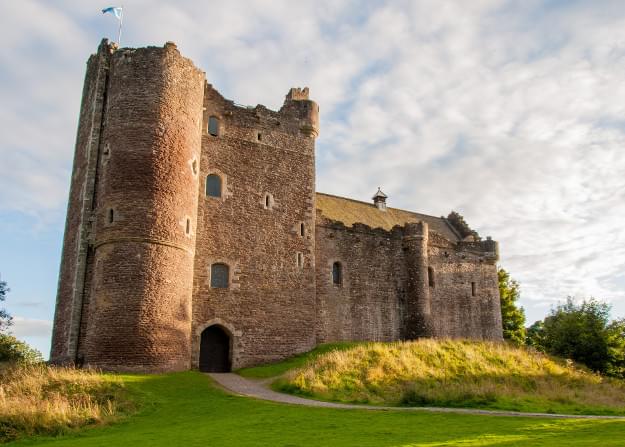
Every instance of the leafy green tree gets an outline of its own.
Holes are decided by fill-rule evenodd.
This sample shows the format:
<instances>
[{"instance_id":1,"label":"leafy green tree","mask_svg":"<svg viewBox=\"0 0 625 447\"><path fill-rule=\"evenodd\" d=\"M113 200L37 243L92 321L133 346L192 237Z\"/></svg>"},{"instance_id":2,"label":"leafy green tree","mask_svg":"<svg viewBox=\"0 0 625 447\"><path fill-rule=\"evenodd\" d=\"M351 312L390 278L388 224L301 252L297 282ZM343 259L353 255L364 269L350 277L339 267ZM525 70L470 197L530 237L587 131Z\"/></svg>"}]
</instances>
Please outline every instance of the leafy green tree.
<instances>
[{"instance_id":1,"label":"leafy green tree","mask_svg":"<svg viewBox=\"0 0 625 447\"><path fill-rule=\"evenodd\" d=\"M12 325L12 318L10 314L4 309L0 309L0 333L6 331L8 327ZM10 289L7 286L6 282L0 280L0 302L5 301L7 295Z\"/></svg>"},{"instance_id":2,"label":"leafy green tree","mask_svg":"<svg viewBox=\"0 0 625 447\"><path fill-rule=\"evenodd\" d=\"M32 363L39 363L44 361L41 353L24 342L11 335L0 333L0 362Z\"/></svg>"},{"instance_id":3,"label":"leafy green tree","mask_svg":"<svg viewBox=\"0 0 625 447\"><path fill-rule=\"evenodd\" d=\"M625 321L619 320L610 323L609 319L610 311L610 305L591 298L577 305L570 296L566 302L554 308L542 323L542 328L536 331L532 330L532 340L538 348L550 354L568 358L584 364L594 371L615 376L623 377L625 370Z\"/></svg>"},{"instance_id":4,"label":"leafy green tree","mask_svg":"<svg viewBox=\"0 0 625 447\"><path fill-rule=\"evenodd\" d=\"M512 279L507 271L502 268L498 268L498 279L500 296L503 332L504 339L508 340L518 345L525 343L525 314L523 307L518 307L517 302L520 296L519 283Z\"/></svg>"},{"instance_id":5,"label":"leafy green tree","mask_svg":"<svg viewBox=\"0 0 625 447\"><path fill-rule=\"evenodd\" d=\"M544 322L541 320L534 322L529 328L526 329L526 337L525 344L543 352L544 348Z\"/></svg>"}]
</instances>

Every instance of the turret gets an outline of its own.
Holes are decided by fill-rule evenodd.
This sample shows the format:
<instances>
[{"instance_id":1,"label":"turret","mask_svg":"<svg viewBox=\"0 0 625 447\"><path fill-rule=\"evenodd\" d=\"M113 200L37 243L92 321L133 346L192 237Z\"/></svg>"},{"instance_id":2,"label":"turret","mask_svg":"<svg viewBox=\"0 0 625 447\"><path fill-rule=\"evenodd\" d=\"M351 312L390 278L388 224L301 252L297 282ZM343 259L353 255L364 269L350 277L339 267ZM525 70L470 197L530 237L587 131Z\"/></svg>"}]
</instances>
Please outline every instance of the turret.
<instances>
[{"instance_id":1,"label":"turret","mask_svg":"<svg viewBox=\"0 0 625 447\"><path fill-rule=\"evenodd\" d=\"M407 223L404 228L404 234L403 243L408 281L403 335L403 339L414 339L420 337L433 336L431 317L431 301L429 289L428 268L428 224L422 221L415 223Z\"/></svg>"},{"instance_id":2,"label":"turret","mask_svg":"<svg viewBox=\"0 0 625 447\"><path fill-rule=\"evenodd\" d=\"M204 74L180 54L172 42L162 48L154 47L135 49L100 48L99 59L105 65L106 81L97 100L101 107L101 120L91 120L81 115L80 127L92 126L90 133L98 136L98 160L93 189L84 193L93 199L88 240L90 253L87 257L81 299L76 299L72 311L80 319L75 362L106 369L159 371L190 368L191 306L199 178L198 167L200 157L204 82Z\"/></svg>"},{"instance_id":3,"label":"turret","mask_svg":"<svg viewBox=\"0 0 625 447\"><path fill-rule=\"evenodd\" d=\"M300 117L300 131L304 134L315 139L319 134L319 107L316 102L309 99L309 90L306 86L305 88L291 88L286 96L281 112L287 109L296 109Z\"/></svg>"}]
</instances>

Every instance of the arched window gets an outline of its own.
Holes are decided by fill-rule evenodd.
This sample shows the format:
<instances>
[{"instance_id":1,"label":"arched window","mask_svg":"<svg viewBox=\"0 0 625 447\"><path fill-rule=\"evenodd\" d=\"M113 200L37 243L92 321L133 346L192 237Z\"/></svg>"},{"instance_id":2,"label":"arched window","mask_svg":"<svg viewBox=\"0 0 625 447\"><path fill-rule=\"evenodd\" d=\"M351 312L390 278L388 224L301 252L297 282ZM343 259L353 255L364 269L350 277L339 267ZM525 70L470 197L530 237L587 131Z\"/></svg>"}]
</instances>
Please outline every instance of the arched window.
<instances>
[{"instance_id":1,"label":"arched window","mask_svg":"<svg viewBox=\"0 0 625 447\"><path fill-rule=\"evenodd\" d=\"M209 118L208 125L208 133L213 136L219 136L219 120L218 118L214 116L210 116Z\"/></svg>"},{"instance_id":2,"label":"arched window","mask_svg":"<svg viewBox=\"0 0 625 447\"><path fill-rule=\"evenodd\" d=\"M229 269L228 265L221 263L216 263L211 265L211 273L210 284L211 288L228 288L229 284Z\"/></svg>"},{"instance_id":3,"label":"arched window","mask_svg":"<svg viewBox=\"0 0 625 447\"><path fill-rule=\"evenodd\" d=\"M212 197L216 197L220 198L222 195L222 182L220 176L213 174L209 174L206 178L206 195Z\"/></svg>"},{"instance_id":4,"label":"arched window","mask_svg":"<svg viewBox=\"0 0 625 447\"><path fill-rule=\"evenodd\" d=\"M341 286L342 284L342 266L340 262L335 262L333 263L332 272L332 278L333 284L337 286Z\"/></svg>"},{"instance_id":5,"label":"arched window","mask_svg":"<svg viewBox=\"0 0 625 447\"><path fill-rule=\"evenodd\" d=\"M428 267L427 273L428 271L428 281L429 287L435 287L435 282L434 271L432 267Z\"/></svg>"}]
</instances>

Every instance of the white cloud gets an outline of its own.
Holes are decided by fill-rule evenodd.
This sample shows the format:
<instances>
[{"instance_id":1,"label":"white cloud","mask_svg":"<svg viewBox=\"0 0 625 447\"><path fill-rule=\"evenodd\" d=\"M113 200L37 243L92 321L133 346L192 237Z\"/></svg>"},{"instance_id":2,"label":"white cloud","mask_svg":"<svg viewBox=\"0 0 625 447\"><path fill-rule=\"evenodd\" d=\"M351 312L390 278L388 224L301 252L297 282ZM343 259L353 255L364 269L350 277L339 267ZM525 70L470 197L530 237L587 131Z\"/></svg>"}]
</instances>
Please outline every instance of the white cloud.
<instances>
[{"instance_id":1,"label":"white cloud","mask_svg":"<svg viewBox=\"0 0 625 447\"><path fill-rule=\"evenodd\" d=\"M279 107L289 87L308 85L321 108L321 133L318 143L318 188L324 191L367 200L379 184L389 194L391 205L440 215L457 208L482 233L501 241L502 263L522 284L524 301L534 320L544 314L544 306L570 294L593 295L613 301L620 314L625 314L625 290L622 276L625 269L625 156L625 30L625 5L619 1L586 2L422 1L333 1L299 2L259 0L210 3L183 1L175 3L126 0L125 43L138 46L176 40L182 53L195 61L224 95L240 103ZM96 48L98 32L114 33L115 23L98 16L98 5L83 1L47 2L28 0L12 6L11 13L0 18L5 44L0 50L2 72L0 115L0 159L13 167L0 178L0 208L27 213L63 213L67 190L84 60Z\"/></svg>"},{"instance_id":2,"label":"white cloud","mask_svg":"<svg viewBox=\"0 0 625 447\"><path fill-rule=\"evenodd\" d=\"M13 320L13 324L9 329L14 336L18 338L30 338L35 337L50 338L52 331L52 321L46 320L25 318L18 316L14 316Z\"/></svg>"}]
</instances>

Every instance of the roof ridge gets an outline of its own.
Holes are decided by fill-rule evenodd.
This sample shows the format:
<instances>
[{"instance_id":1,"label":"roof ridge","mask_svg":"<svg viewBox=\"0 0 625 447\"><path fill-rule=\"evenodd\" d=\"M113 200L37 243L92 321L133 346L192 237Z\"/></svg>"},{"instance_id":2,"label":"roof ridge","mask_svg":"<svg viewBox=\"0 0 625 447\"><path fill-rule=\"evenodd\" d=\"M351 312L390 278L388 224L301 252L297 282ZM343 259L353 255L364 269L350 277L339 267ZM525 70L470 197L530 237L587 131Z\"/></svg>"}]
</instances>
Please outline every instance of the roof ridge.
<instances>
[{"instance_id":1,"label":"roof ridge","mask_svg":"<svg viewBox=\"0 0 625 447\"><path fill-rule=\"evenodd\" d=\"M367 205L371 207L375 207L375 205L371 203L359 200L346 197L339 196L331 194L319 192L316 192L316 194L332 197L357 203ZM441 219L441 217L417 212L398 208L391 207L387 207L387 210L399 211L420 216L424 216L437 219Z\"/></svg>"}]
</instances>

